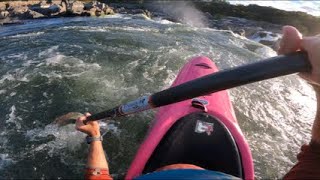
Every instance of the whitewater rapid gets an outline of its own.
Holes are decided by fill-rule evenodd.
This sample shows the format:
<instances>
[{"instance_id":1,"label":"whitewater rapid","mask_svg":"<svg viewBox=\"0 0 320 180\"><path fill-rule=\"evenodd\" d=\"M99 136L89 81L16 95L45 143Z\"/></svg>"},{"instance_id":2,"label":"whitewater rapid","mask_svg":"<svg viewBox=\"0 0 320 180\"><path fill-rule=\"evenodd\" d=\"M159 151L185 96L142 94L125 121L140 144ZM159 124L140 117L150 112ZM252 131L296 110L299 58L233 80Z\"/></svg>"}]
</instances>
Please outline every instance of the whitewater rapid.
<instances>
[{"instance_id":1,"label":"whitewater rapid","mask_svg":"<svg viewBox=\"0 0 320 180\"><path fill-rule=\"evenodd\" d=\"M193 56L204 55L214 60L220 70L260 60L277 55L272 49L227 31L204 28L199 28L160 19L148 19L133 17L129 15L117 15L104 18L67 18L31 21L23 25L0 27L0 124L0 178L82 178L87 152L87 146L84 140L85 135L76 131L73 125L58 127L51 123L55 118L68 112L98 112L147 94L168 88L175 78L180 68ZM315 96L311 87L296 75L292 75L235 88L229 90L239 123L251 147L254 159L256 175L258 179L280 178L294 165L300 145L309 141L311 128L316 108ZM122 177L128 167L154 116L154 111L148 111L122 118L117 121L102 122L102 128L105 133L104 146L108 157L111 173L116 177Z\"/></svg>"}]
</instances>

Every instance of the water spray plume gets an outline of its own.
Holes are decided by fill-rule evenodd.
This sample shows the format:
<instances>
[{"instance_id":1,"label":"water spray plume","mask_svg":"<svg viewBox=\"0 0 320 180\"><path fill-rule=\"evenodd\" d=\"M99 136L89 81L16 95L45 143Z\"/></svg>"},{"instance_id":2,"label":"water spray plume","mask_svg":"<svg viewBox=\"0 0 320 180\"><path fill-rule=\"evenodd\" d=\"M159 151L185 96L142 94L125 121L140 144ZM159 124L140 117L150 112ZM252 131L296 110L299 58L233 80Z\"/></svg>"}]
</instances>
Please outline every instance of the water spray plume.
<instances>
[{"instance_id":1,"label":"water spray plume","mask_svg":"<svg viewBox=\"0 0 320 180\"><path fill-rule=\"evenodd\" d=\"M174 19L178 20L186 24L196 27L208 27L206 21L207 23L207 19L203 13L195 8L192 2L184 1L158 1L158 2L154 4L154 6L173 18Z\"/></svg>"}]
</instances>

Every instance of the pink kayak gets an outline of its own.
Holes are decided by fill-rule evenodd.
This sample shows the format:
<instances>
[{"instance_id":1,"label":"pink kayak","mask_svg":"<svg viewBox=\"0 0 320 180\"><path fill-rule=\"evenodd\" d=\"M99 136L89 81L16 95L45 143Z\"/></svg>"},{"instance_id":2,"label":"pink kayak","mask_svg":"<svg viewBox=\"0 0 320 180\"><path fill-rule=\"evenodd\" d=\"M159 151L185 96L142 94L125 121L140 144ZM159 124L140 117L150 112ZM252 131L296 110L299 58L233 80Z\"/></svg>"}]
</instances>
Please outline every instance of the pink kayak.
<instances>
[{"instance_id":1,"label":"pink kayak","mask_svg":"<svg viewBox=\"0 0 320 180\"><path fill-rule=\"evenodd\" d=\"M237 122L231 102L227 90L214 93L159 108L151 127L144 141L141 145L126 175L126 179L132 179L141 175L153 172L162 167L173 164L193 164L209 170L222 172L228 174L245 179L254 179L253 161L250 149ZM218 71L218 69L212 61L206 57L200 56L192 59L183 67L172 86L176 86L186 82Z\"/></svg>"}]
</instances>

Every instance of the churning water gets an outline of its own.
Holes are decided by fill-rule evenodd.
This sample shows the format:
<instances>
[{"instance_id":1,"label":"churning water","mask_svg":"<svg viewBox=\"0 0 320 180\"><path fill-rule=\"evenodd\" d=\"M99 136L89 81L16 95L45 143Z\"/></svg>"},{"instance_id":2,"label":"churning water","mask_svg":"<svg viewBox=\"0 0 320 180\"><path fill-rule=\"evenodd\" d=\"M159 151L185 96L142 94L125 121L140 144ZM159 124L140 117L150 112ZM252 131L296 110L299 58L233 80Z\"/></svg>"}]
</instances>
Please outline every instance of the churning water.
<instances>
[{"instance_id":1,"label":"churning water","mask_svg":"<svg viewBox=\"0 0 320 180\"><path fill-rule=\"evenodd\" d=\"M82 178L86 161L87 145L84 141L85 134L75 131L74 124L59 128L51 123L55 118L68 112L98 112L147 94L169 87L181 67L193 56L204 55L214 60L220 69L224 69L274 56L275 52L268 48L227 31L222 31L206 28L198 28L159 19L155 20L145 19L135 16L124 16L116 15L105 18L67 18L31 21L24 25L1 27L0 34L0 178ZM315 97L311 87L295 75L291 75L236 88L230 90L238 121L252 149L257 178L280 178L292 167L296 160L300 145L309 141L311 126L316 107ZM102 129L106 132L104 146L108 157L111 173L116 177L122 177L128 167L154 116L154 111L148 111L113 121L103 123Z\"/></svg>"}]
</instances>

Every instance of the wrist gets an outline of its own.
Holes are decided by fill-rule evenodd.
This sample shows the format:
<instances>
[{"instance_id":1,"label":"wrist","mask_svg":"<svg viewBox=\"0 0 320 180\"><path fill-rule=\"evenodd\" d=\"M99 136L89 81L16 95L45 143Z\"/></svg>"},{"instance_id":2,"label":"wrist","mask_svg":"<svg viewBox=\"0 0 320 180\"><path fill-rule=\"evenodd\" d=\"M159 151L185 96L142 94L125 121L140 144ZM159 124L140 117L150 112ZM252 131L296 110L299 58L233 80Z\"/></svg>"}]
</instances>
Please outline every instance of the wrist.
<instances>
[{"instance_id":1,"label":"wrist","mask_svg":"<svg viewBox=\"0 0 320 180\"><path fill-rule=\"evenodd\" d=\"M100 130L97 130L87 133L87 135L93 137L97 137L101 136Z\"/></svg>"},{"instance_id":2,"label":"wrist","mask_svg":"<svg viewBox=\"0 0 320 180\"><path fill-rule=\"evenodd\" d=\"M86 139L87 144L91 144L93 142L98 142L96 141L101 142L103 141L103 137L101 136L91 137L93 136L87 136Z\"/></svg>"}]
</instances>

